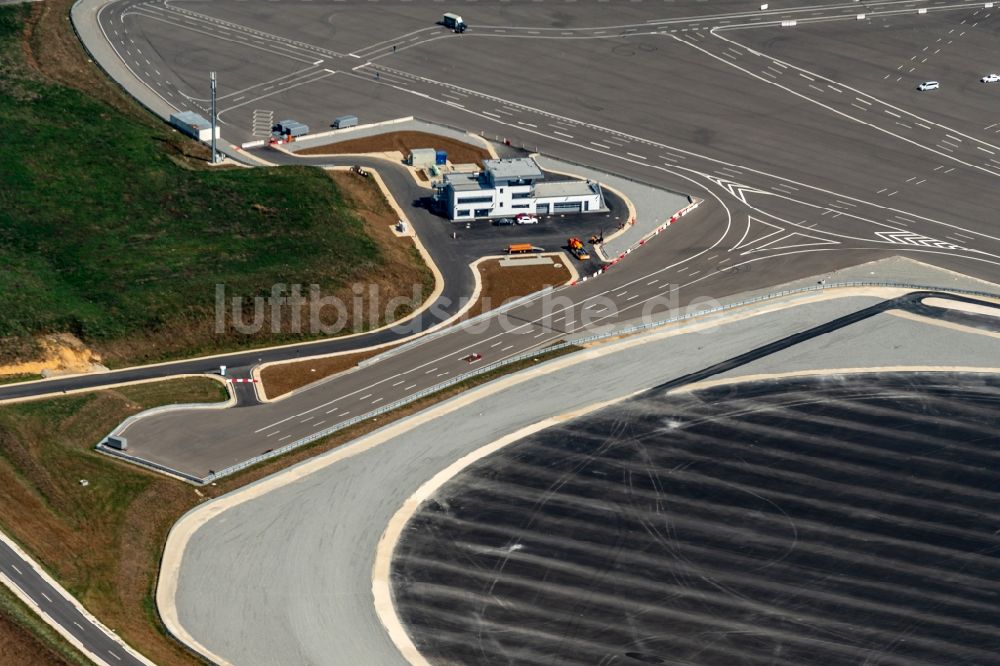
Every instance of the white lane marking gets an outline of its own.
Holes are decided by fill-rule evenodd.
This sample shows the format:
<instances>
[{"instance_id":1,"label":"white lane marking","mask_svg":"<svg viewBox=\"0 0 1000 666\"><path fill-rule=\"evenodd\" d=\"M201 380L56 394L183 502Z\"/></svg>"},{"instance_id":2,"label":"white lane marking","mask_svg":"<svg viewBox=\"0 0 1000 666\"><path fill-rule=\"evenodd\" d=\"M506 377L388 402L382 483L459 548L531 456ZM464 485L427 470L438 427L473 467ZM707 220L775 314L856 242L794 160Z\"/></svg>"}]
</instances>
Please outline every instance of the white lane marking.
<instances>
[{"instance_id":1,"label":"white lane marking","mask_svg":"<svg viewBox=\"0 0 1000 666\"><path fill-rule=\"evenodd\" d=\"M574 138L573 135L568 134L560 131L558 130L553 130L553 133L559 135L569 138Z\"/></svg>"},{"instance_id":2,"label":"white lane marking","mask_svg":"<svg viewBox=\"0 0 1000 666\"><path fill-rule=\"evenodd\" d=\"M47 601L50 603L53 603L52 599L44 592L40 592L40 593L45 599Z\"/></svg>"},{"instance_id":3,"label":"white lane marking","mask_svg":"<svg viewBox=\"0 0 1000 666\"><path fill-rule=\"evenodd\" d=\"M371 393L369 393L359 397L359 400L364 400L371 397L373 394Z\"/></svg>"},{"instance_id":4,"label":"white lane marking","mask_svg":"<svg viewBox=\"0 0 1000 666\"><path fill-rule=\"evenodd\" d=\"M866 107L864 107L852 102L851 105L852 106L859 109L863 111L867 111L869 109Z\"/></svg>"},{"instance_id":5,"label":"white lane marking","mask_svg":"<svg viewBox=\"0 0 1000 666\"><path fill-rule=\"evenodd\" d=\"M489 346L492 348L498 346L504 342L501 340Z\"/></svg>"},{"instance_id":6,"label":"white lane marking","mask_svg":"<svg viewBox=\"0 0 1000 666\"><path fill-rule=\"evenodd\" d=\"M404 383L405 380L401 380L391 385L393 387L395 387L403 383Z\"/></svg>"},{"instance_id":7,"label":"white lane marking","mask_svg":"<svg viewBox=\"0 0 1000 666\"><path fill-rule=\"evenodd\" d=\"M496 119L502 118L498 115L487 111L485 111L480 112L484 115L490 116Z\"/></svg>"},{"instance_id":8,"label":"white lane marking","mask_svg":"<svg viewBox=\"0 0 1000 666\"><path fill-rule=\"evenodd\" d=\"M265 437L270 437L275 435L279 433L281 431L279 430L275 430L275 431L270 433Z\"/></svg>"},{"instance_id":9,"label":"white lane marking","mask_svg":"<svg viewBox=\"0 0 1000 666\"><path fill-rule=\"evenodd\" d=\"M508 350L513 348L513 345L510 345L500 350L502 352L508 351Z\"/></svg>"},{"instance_id":10,"label":"white lane marking","mask_svg":"<svg viewBox=\"0 0 1000 666\"><path fill-rule=\"evenodd\" d=\"M858 97L854 98L863 104L871 106L871 102L862 98Z\"/></svg>"},{"instance_id":11,"label":"white lane marking","mask_svg":"<svg viewBox=\"0 0 1000 666\"><path fill-rule=\"evenodd\" d=\"M23 575L23 573L16 565L12 564L11 565L11 566L15 572L16 571L19 575Z\"/></svg>"},{"instance_id":12,"label":"white lane marking","mask_svg":"<svg viewBox=\"0 0 1000 666\"><path fill-rule=\"evenodd\" d=\"M815 81L815 78L812 77L804 73L800 72L799 71L799 75L804 78L810 81Z\"/></svg>"},{"instance_id":13,"label":"white lane marking","mask_svg":"<svg viewBox=\"0 0 1000 666\"><path fill-rule=\"evenodd\" d=\"M606 150L610 150L611 148L610 146L591 141L590 144L595 146Z\"/></svg>"},{"instance_id":14,"label":"white lane marking","mask_svg":"<svg viewBox=\"0 0 1000 666\"><path fill-rule=\"evenodd\" d=\"M962 139L946 133L946 137L960 143L962 142Z\"/></svg>"},{"instance_id":15,"label":"white lane marking","mask_svg":"<svg viewBox=\"0 0 1000 666\"><path fill-rule=\"evenodd\" d=\"M888 115L892 116L896 118L901 118L901 116L889 110L885 109L884 108L884 112Z\"/></svg>"},{"instance_id":16,"label":"white lane marking","mask_svg":"<svg viewBox=\"0 0 1000 666\"><path fill-rule=\"evenodd\" d=\"M309 416L305 418L301 420L300 419L300 423L304 423L314 418L314 416Z\"/></svg>"},{"instance_id":17,"label":"white lane marking","mask_svg":"<svg viewBox=\"0 0 1000 666\"><path fill-rule=\"evenodd\" d=\"M110 650L107 650L108 653L113 657L119 661L121 661L121 657L120 657L115 653Z\"/></svg>"},{"instance_id":18,"label":"white lane marking","mask_svg":"<svg viewBox=\"0 0 1000 666\"><path fill-rule=\"evenodd\" d=\"M334 408L332 409L327 411L326 414L330 414L339 410L339 408Z\"/></svg>"},{"instance_id":19,"label":"white lane marking","mask_svg":"<svg viewBox=\"0 0 1000 666\"><path fill-rule=\"evenodd\" d=\"M838 93L842 93L842 90L830 84L827 84L827 87L834 91Z\"/></svg>"},{"instance_id":20,"label":"white lane marking","mask_svg":"<svg viewBox=\"0 0 1000 666\"><path fill-rule=\"evenodd\" d=\"M648 287L648 285L651 285L656 283L660 280L657 278L646 283Z\"/></svg>"},{"instance_id":21,"label":"white lane marking","mask_svg":"<svg viewBox=\"0 0 1000 666\"><path fill-rule=\"evenodd\" d=\"M984 148L980 146L976 146L976 148L991 155L992 155L996 154L994 152L988 149Z\"/></svg>"},{"instance_id":22,"label":"white lane marking","mask_svg":"<svg viewBox=\"0 0 1000 666\"><path fill-rule=\"evenodd\" d=\"M84 630L83 626L78 623L78 622L75 621L72 623L82 631Z\"/></svg>"},{"instance_id":23,"label":"white lane marking","mask_svg":"<svg viewBox=\"0 0 1000 666\"><path fill-rule=\"evenodd\" d=\"M426 371L425 370L425 374L429 374L433 372L437 371L438 367L434 367L430 369Z\"/></svg>"},{"instance_id":24,"label":"white lane marking","mask_svg":"<svg viewBox=\"0 0 1000 666\"><path fill-rule=\"evenodd\" d=\"M413 384L403 388L404 391L408 391L416 387L416 384Z\"/></svg>"},{"instance_id":25,"label":"white lane marking","mask_svg":"<svg viewBox=\"0 0 1000 666\"><path fill-rule=\"evenodd\" d=\"M626 153L626 154L643 160L647 160L648 158L644 156L629 152Z\"/></svg>"},{"instance_id":26,"label":"white lane marking","mask_svg":"<svg viewBox=\"0 0 1000 666\"><path fill-rule=\"evenodd\" d=\"M522 121L518 121L517 120L518 124L534 128L537 128L537 125L530 123Z\"/></svg>"},{"instance_id":27,"label":"white lane marking","mask_svg":"<svg viewBox=\"0 0 1000 666\"><path fill-rule=\"evenodd\" d=\"M371 404L376 404L384 399L382 398L384 397L379 397L371 402ZM445 374L447 374L446 372Z\"/></svg>"},{"instance_id":28,"label":"white lane marking","mask_svg":"<svg viewBox=\"0 0 1000 666\"><path fill-rule=\"evenodd\" d=\"M291 436L292 435L287 435L276 441L283 441L290 438Z\"/></svg>"}]
</instances>

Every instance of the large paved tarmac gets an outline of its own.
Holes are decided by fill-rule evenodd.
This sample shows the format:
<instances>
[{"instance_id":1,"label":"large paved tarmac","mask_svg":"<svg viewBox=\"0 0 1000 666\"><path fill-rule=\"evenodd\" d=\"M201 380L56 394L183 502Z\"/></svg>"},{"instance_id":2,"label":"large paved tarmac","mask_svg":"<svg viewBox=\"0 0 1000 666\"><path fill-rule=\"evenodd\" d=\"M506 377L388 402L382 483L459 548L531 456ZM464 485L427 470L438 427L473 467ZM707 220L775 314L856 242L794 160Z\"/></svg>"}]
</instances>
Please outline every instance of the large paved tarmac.
<instances>
[{"instance_id":1,"label":"large paved tarmac","mask_svg":"<svg viewBox=\"0 0 1000 666\"><path fill-rule=\"evenodd\" d=\"M862 44L876 70L931 57L937 41L955 53L972 52L961 80L977 80L989 54L971 38L972 33L987 34L996 18L988 9L934 5L933 16L919 16L913 8L884 3L866 4L867 21L855 21L856 6L823 4L791 11L748 12L733 5L633 4L609 21L603 3L575 3L572 10L543 3L517 3L510 8L468 4L471 31L459 37L434 26L429 7L391 3L294 4L294 12L235 1L212 3L113 3L101 15L114 44L156 91L179 106L205 103L199 82L205 62L214 62L224 83L221 105L227 135L251 137L253 113L267 110L323 129L334 115L356 111L366 121L383 120L407 113L529 146L560 157L702 197L702 188L719 194L738 216L749 214L796 229L799 252L838 250L859 244L884 250L929 253L934 261L980 275L996 273L997 239L986 222L994 208L997 149L979 111L993 88L948 92L948 81L933 103L911 89L921 72L907 73L902 82L873 80L864 68L834 68L815 58L809 35L828 28L835 36L831 47L847 53ZM742 40L765 49L780 43L782 61L740 45ZM508 66L508 57L480 57L481 53L505 55L536 64L529 70ZM140 57L128 45L128 37L155 47ZM788 17L800 21L794 29L772 27ZM969 30L960 47L946 43Z\"/></svg>"},{"instance_id":2,"label":"large paved tarmac","mask_svg":"<svg viewBox=\"0 0 1000 666\"><path fill-rule=\"evenodd\" d=\"M404 664L380 625L371 604L371 576L375 548L384 525L421 482L463 455L543 418L642 390L800 331L805 321L829 320L880 301L874 297L853 297L813 303L719 326L712 331L668 338L580 362L556 372L535 372L530 379L422 424L398 438L363 452L364 439L347 446L359 452L294 483L225 511L196 532L185 550L176 598L180 623L202 644L225 659L239 663L318 662ZM859 364L907 365L915 361L929 365L954 363L954 350L964 350L963 365L990 366L997 357L997 338L979 333L956 331L950 349L903 346L881 350ZM888 315L885 329L898 340L919 341L927 324ZM841 367L845 360L838 354L813 354L814 367ZM830 336L853 339L851 326Z\"/></svg>"}]
</instances>

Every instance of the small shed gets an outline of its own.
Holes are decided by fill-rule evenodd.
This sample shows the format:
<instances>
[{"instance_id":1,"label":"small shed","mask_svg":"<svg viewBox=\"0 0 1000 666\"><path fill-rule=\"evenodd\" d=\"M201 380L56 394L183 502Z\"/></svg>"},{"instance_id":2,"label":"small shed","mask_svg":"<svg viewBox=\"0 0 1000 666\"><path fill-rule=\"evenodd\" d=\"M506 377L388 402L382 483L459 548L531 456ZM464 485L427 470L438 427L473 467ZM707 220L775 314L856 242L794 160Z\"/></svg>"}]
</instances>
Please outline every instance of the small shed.
<instances>
[{"instance_id":1,"label":"small shed","mask_svg":"<svg viewBox=\"0 0 1000 666\"><path fill-rule=\"evenodd\" d=\"M212 137L211 128L211 123L195 112L189 111L185 111L176 113L170 115L170 124L191 136L201 141L210 141ZM215 127L215 138L218 139L220 135L218 126Z\"/></svg>"},{"instance_id":2,"label":"small shed","mask_svg":"<svg viewBox=\"0 0 1000 666\"><path fill-rule=\"evenodd\" d=\"M411 150L410 154L408 157L408 163L413 166L419 168L425 168L435 165L436 161L437 151L432 148L420 148Z\"/></svg>"}]
</instances>

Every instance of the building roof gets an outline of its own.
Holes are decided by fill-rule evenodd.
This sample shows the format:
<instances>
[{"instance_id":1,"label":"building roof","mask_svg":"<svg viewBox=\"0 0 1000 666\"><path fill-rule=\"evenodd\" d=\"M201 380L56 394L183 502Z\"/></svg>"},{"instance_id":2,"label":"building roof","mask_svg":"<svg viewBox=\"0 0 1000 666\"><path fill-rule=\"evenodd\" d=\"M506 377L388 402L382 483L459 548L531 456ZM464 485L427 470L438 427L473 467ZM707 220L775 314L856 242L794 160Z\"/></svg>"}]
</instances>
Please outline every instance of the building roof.
<instances>
[{"instance_id":1,"label":"building roof","mask_svg":"<svg viewBox=\"0 0 1000 666\"><path fill-rule=\"evenodd\" d=\"M554 197L576 196L596 194L596 188L591 182L572 180L536 184L534 188L534 196L536 199Z\"/></svg>"},{"instance_id":2,"label":"building roof","mask_svg":"<svg viewBox=\"0 0 1000 666\"><path fill-rule=\"evenodd\" d=\"M478 173L448 173L444 175L445 187L451 187L457 191L461 191L478 190L482 188L479 180Z\"/></svg>"},{"instance_id":3,"label":"building roof","mask_svg":"<svg viewBox=\"0 0 1000 666\"><path fill-rule=\"evenodd\" d=\"M427 156L432 158L436 156L436 150L433 148L415 148L410 151L411 155L420 156Z\"/></svg>"},{"instance_id":4,"label":"building roof","mask_svg":"<svg viewBox=\"0 0 1000 666\"><path fill-rule=\"evenodd\" d=\"M532 158L509 158L496 160L483 160L484 169L490 174L493 181L527 180L541 180L545 176Z\"/></svg>"}]
</instances>

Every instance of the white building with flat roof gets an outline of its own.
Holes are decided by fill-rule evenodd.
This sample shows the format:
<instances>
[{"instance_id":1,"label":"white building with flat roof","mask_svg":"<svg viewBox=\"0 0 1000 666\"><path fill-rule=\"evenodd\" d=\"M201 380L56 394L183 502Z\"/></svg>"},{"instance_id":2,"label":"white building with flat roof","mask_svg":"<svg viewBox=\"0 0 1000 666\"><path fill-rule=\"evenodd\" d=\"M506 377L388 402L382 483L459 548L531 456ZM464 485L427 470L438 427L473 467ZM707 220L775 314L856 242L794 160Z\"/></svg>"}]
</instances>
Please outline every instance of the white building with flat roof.
<instances>
[{"instance_id":1,"label":"white building with flat roof","mask_svg":"<svg viewBox=\"0 0 1000 666\"><path fill-rule=\"evenodd\" d=\"M445 204L449 218L453 220L466 220L512 216L522 213L535 214L598 212L607 210L600 185L592 181L563 181L543 183L544 174L532 158L516 158L484 161L484 170L478 173L450 173L445 175L443 184L438 188L439 195Z\"/></svg>"}]
</instances>

